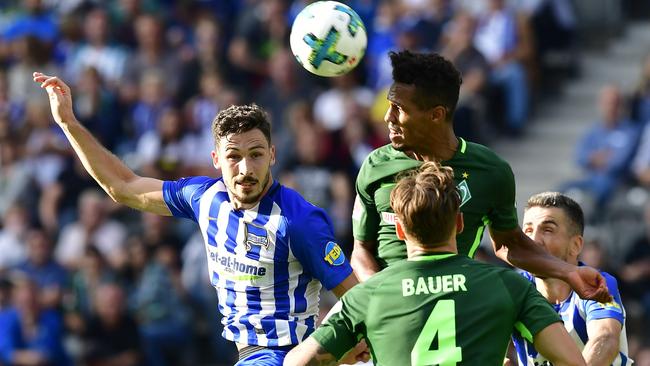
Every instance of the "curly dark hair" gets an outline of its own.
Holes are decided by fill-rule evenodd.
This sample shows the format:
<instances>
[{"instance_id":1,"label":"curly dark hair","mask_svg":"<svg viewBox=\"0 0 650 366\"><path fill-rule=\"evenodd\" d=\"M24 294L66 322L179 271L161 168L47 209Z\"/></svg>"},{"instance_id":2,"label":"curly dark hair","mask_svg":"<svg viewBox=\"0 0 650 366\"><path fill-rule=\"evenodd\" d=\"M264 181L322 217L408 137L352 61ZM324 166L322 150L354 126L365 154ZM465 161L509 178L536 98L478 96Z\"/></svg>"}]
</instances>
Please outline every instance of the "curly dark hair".
<instances>
[{"instance_id":1,"label":"curly dark hair","mask_svg":"<svg viewBox=\"0 0 650 366\"><path fill-rule=\"evenodd\" d=\"M412 85L416 87L416 98L415 103L422 108L430 108L439 105L446 107L450 119L457 105L462 78L459 72L450 61L435 53L416 53L405 50L398 52L390 52L389 54L393 68L392 75L394 82Z\"/></svg>"},{"instance_id":2,"label":"curly dark hair","mask_svg":"<svg viewBox=\"0 0 650 366\"><path fill-rule=\"evenodd\" d=\"M240 134L255 129L259 129L265 136L270 146L271 144L271 125L267 113L260 107L254 103L247 105L233 105L226 109L219 112L213 122L212 128L213 136L217 145L220 139L231 134Z\"/></svg>"}]
</instances>

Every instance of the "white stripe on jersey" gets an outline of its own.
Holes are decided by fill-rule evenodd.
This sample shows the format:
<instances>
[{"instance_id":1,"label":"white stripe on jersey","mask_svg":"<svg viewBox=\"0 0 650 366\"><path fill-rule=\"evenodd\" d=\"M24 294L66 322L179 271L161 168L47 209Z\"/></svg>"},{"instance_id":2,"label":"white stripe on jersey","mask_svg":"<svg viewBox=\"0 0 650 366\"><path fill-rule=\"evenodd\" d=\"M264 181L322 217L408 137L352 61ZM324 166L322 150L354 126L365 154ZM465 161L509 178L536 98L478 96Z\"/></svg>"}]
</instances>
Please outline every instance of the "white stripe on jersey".
<instances>
[{"instance_id":1,"label":"white stripe on jersey","mask_svg":"<svg viewBox=\"0 0 650 366\"><path fill-rule=\"evenodd\" d=\"M213 201L216 195L221 192L227 192L225 185L222 181L218 181L206 190L199 201L199 214L198 221L204 241L208 264L209 275L212 285L216 287L216 283L212 283L213 273L218 273L218 268L215 262L211 260L211 251L217 252L217 249L212 249L209 244L208 231L208 227L211 219L210 214L210 209ZM227 293L223 287L221 289L215 288L219 299L224 299L219 301L219 306L223 314L222 322L225 326L225 320L232 311L231 309L225 306L225 300L227 297ZM231 331L226 328L225 327L224 332L229 333L230 338L235 336Z\"/></svg>"}]
</instances>

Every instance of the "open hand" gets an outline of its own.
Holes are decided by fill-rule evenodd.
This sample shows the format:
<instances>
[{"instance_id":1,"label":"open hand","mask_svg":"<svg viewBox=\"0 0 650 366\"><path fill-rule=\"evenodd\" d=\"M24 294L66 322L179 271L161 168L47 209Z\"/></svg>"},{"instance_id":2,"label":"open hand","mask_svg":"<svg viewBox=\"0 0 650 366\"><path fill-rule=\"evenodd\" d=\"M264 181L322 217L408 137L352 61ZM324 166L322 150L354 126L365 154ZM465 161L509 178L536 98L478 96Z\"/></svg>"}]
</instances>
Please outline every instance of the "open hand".
<instances>
[{"instance_id":1,"label":"open hand","mask_svg":"<svg viewBox=\"0 0 650 366\"><path fill-rule=\"evenodd\" d=\"M67 85L56 76L50 76L37 72L33 72L33 80L38 83L40 83L41 88L45 88L48 94L52 114L57 124L63 124L76 120L73 112L71 95L71 91L68 85Z\"/></svg>"}]
</instances>

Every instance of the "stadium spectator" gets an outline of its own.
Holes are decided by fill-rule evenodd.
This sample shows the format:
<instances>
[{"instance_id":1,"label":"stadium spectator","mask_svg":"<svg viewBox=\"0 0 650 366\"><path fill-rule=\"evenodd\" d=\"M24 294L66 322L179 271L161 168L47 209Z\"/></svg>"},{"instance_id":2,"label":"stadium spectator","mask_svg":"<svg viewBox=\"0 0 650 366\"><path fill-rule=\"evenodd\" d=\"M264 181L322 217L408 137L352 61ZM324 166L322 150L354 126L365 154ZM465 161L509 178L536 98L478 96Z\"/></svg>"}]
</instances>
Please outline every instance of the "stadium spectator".
<instances>
[{"instance_id":1,"label":"stadium spectator","mask_svg":"<svg viewBox=\"0 0 650 366\"><path fill-rule=\"evenodd\" d=\"M180 172L184 173L186 167L191 164L188 159L194 157L191 150L196 148L195 141L187 134L180 111L172 107L168 107L161 111L157 124L156 129L147 131L138 139L134 157L136 170L145 175L162 179L168 179L173 177Z\"/></svg>"},{"instance_id":2,"label":"stadium spectator","mask_svg":"<svg viewBox=\"0 0 650 366\"><path fill-rule=\"evenodd\" d=\"M69 224L78 220L78 205L81 194L88 189L97 188L97 184L85 170L78 158L70 157L65 161L65 166L53 183L48 185L42 189L38 205L39 221L49 233L58 234L60 230Z\"/></svg>"},{"instance_id":3,"label":"stadium spectator","mask_svg":"<svg viewBox=\"0 0 650 366\"><path fill-rule=\"evenodd\" d=\"M292 105L310 100L313 96L313 87L306 77L301 77L304 73L298 70L299 66L288 48L283 48L276 52L269 61L269 78L259 91L255 100L268 112L272 122L272 138L277 149L284 153L276 158L275 173L283 170L295 152L294 143L296 135L291 129L288 115Z\"/></svg>"},{"instance_id":4,"label":"stadium spectator","mask_svg":"<svg viewBox=\"0 0 650 366\"><path fill-rule=\"evenodd\" d=\"M135 19L134 26L137 46L125 66L125 70L119 85L121 97L123 101L133 101L137 99L137 82L145 73L153 71L165 75L165 82L161 87L165 89L165 94L170 96L175 94L179 85L179 76L178 71L181 64L178 54L165 44L163 23L161 19L152 14L141 14Z\"/></svg>"},{"instance_id":5,"label":"stadium spectator","mask_svg":"<svg viewBox=\"0 0 650 366\"><path fill-rule=\"evenodd\" d=\"M390 194L390 203L397 217L397 230L399 237L406 240L408 259L388 268L352 289L340 300L332 314L309 338L291 351L285 361L285 365L310 365L317 361L323 365L335 365L362 337L368 341L373 360L379 364L398 365L452 364L457 363L489 365L501 364L513 329L525 330L526 337L555 365L586 365L580 354L563 327L553 309L530 283L511 270L477 262L459 254L455 240L457 232L463 230L463 217L460 212L461 198L456 188L451 167L442 167L436 162L426 162L420 168L401 178Z\"/></svg>"},{"instance_id":6,"label":"stadium spectator","mask_svg":"<svg viewBox=\"0 0 650 366\"><path fill-rule=\"evenodd\" d=\"M59 69L54 63L51 57L51 51L49 45L33 36L25 36L19 38L11 43L12 49L12 54L14 61L7 71L7 78L10 86L9 91L9 95L13 102L23 105L28 101L38 97L38 93L35 93L31 84L31 75L34 69L43 69L58 73Z\"/></svg>"},{"instance_id":7,"label":"stadium spectator","mask_svg":"<svg viewBox=\"0 0 650 366\"><path fill-rule=\"evenodd\" d=\"M83 338L82 359L84 364L90 366L118 365L123 366L144 365L138 326L132 317L127 312L126 296L122 288L116 284L106 283L98 286L94 295L94 315L88 320L88 326ZM161 348L160 352L165 352Z\"/></svg>"},{"instance_id":8,"label":"stadium spectator","mask_svg":"<svg viewBox=\"0 0 650 366\"><path fill-rule=\"evenodd\" d=\"M631 118L636 122L645 127L650 121L650 53L644 59L641 68L641 72L638 81L638 83L633 93L631 101Z\"/></svg>"},{"instance_id":9,"label":"stadium spectator","mask_svg":"<svg viewBox=\"0 0 650 366\"><path fill-rule=\"evenodd\" d=\"M70 55L70 59L66 61L66 68L65 72L71 81L76 85L79 79L79 70L83 70L87 67L91 66L98 70L110 89L116 90L119 82L123 77L125 70L128 54L122 46L110 44L110 32L109 21L107 13L103 8L99 7L88 12L84 18L84 44L78 46Z\"/></svg>"},{"instance_id":10,"label":"stadium spectator","mask_svg":"<svg viewBox=\"0 0 650 366\"><path fill-rule=\"evenodd\" d=\"M505 0L485 0L488 4L487 9L479 15L478 24L474 41L476 47L485 57L491 66L489 81L492 85L503 90L505 103L505 113L506 133L517 135L522 133L528 118L530 101L530 87L525 64L531 60L533 49L533 42L529 22L526 18L507 7Z\"/></svg>"},{"instance_id":11,"label":"stadium spectator","mask_svg":"<svg viewBox=\"0 0 650 366\"><path fill-rule=\"evenodd\" d=\"M44 5L42 0L25 0L18 3L22 6L19 13L2 31L1 36L7 41L12 41L24 37L33 37L47 43L50 47L56 41L58 34L58 29L56 19L49 13Z\"/></svg>"},{"instance_id":12,"label":"stadium spectator","mask_svg":"<svg viewBox=\"0 0 650 366\"><path fill-rule=\"evenodd\" d=\"M191 352L192 338L190 323L190 309L185 303L180 289L175 285L172 274L160 261L157 254L160 248L148 248L138 237L132 237L128 244L130 267L132 274L131 283L132 291L129 296L132 309L139 326L142 339L143 351L149 365L155 366L176 365L191 365L193 361Z\"/></svg>"},{"instance_id":13,"label":"stadium spectator","mask_svg":"<svg viewBox=\"0 0 650 366\"><path fill-rule=\"evenodd\" d=\"M355 109L354 103L363 108L369 108L373 100L373 95L370 89L360 84L355 73L350 73L330 79L330 88L319 94L314 101L314 116L317 122L323 126L327 132L331 132L338 131L342 129L348 117L348 111Z\"/></svg>"},{"instance_id":14,"label":"stadium spectator","mask_svg":"<svg viewBox=\"0 0 650 366\"><path fill-rule=\"evenodd\" d=\"M26 105L25 119L23 127L24 141L24 154L32 175L40 189L41 189L53 183L64 167L65 163L65 157L70 155L71 150L69 144L66 143L60 130L53 129L51 123L51 118L48 114L48 106L38 99L30 99Z\"/></svg>"},{"instance_id":15,"label":"stadium spectator","mask_svg":"<svg viewBox=\"0 0 650 366\"><path fill-rule=\"evenodd\" d=\"M322 134L319 126L304 122L294 126L296 155L294 159L287 164L287 169L280 175L280 181L287 186L297 190L311 203L326 210L334 222L335 235L339 240L343 240L349 231L350 208L352 203L352 188L345 173L328 167L328 163L332 159L325 159L324 151L322 142L319 138Z\"/></svg>"},{"instance_id":16,"label":"stadium spectator","mask_svg":"<svg viewBox=\"0 0 650 366\"><path fill-rule=\"evenodd\" d=\"M60 314L53 309L45 309L41 306L38 286L27 277L15 274L12 278L13 287L12 294L12 307L0 313L0 361L7 365L21 365L30 366L49 365L66 366L71 364L69 357L63 347L64 328Z\"/></svg>"},{"instance_id":17,"label":"stadium spectator","mask_svg":"<svg viewBox=\"0 0 650 366\"><path fill-rule=\"evenodd\" d=\"M30 217L27 208L18 203L9 206L2 216L2 227L0 230L0 253L3 253L0 257L0 275L5 274L11 269L25 260L27 251L24 244L27 232L30 227Z\"/></svg>"},{"instance_id":18,"label":"stadium spectator","mask_svg":"<svg viewBox=\"0 0 650 366\"><path fill-rule=\"evenodd\" d=\"M476 25L476 21L469 13L459 12L454 17L449 24L445 33L441 51L442 55L451 61L459 71L463 81L460 88L458 104L454 116L454 129L457 135L470 140L482 143L487 140L488 127L486 123L486 96L488 80L490 73L490 68L486 59L476 48L473 42Z\"/></svg>"},{"instance_id":19,"label":"stadium spectator","mask_svg":"<svg viewBox=\"0 0 650 366\"><path fill-rule=\"evenodd\" d=\"M604 272L610 294L613 296L613 301L603 304L590 300L580 299L565 282L550 278L537 278L524 271L523 274L554 307L561 317L565 327L582 352L584 358L588 365L623 365L634 362L629 358L625 322L625 314L616 279L611 275ZM575 265L579 265L578 258L584 244L584 215L579 205L569 197L556 192L545 192L530 196L526 206L523 221L523 229L526 234L549 251L554 256ZM549 360L537 352L524 335L514 334L513 339L517 352L518 364L524 366L532 364L543 364Z\"/></svg>"},{"instance_id":20,"label":"stadium spectator","mask_svg":"<svg viewBox=\"0 0 650 366\"><path fill-rule=\"evenodd\" d=\"M108 149L119 151L124 148L121 144L124 138L124 131L125 127L122 121L122 112L115 93L108 88L97 69L90 66L80 72L80 78L77 85L80 95L74 102L74 107L75 111L86 126L105 144Z\"/></svg>"},{"instance_id":21,"label":"stadium spectator","mask_svg":"<svg viewBox=\"0 0 650 366\"><path fill-rule=\"evenodd\" d=\"M269 61L272 56L288 44L289 30L287 1L283 0L268 0L255 2L249 7L245 8L238 21L235 34L228 47L228 58L232 66L241 74L242 80L253 87L251 91L258 90L269 75Z\"/></svg>"},{"instance_id":22,"label":"stadium spectator","mask_svg":"<svg viewBox=\"0 0 650 366\"><path fill-rule=\"evenodd\" d=\"M25 106L23 102L12 99L10 95L10 86L6 70L0 69L0 123L3 125L4 133L0 135L0 139L5 140L7 132L14 130L19 127L19 123L22 122Z\"/></svg>"},{"instance_id":23,"label":"stadium spectator","mask_svg":"<svg viewBox=\"0 0 650 366\"><path fill-rule=\"evenodd\" d=\"M32 229L27 232L25 239L25 244L27 248L27 257L25 261L17 266L15 270L20 271L38 286L39 301L44 308L49 309L60 309L62 304L63 295L68 285L69 279L67 271L58 263L54 259L52 255L53 249L51 240L45 232L41 229Z\"/></svg>"},{"instance_id":24,"label":"stadium spectator","mask_svg":"<svg viewBox=\"0 0 650 366\"><path fill-rule=\"evenodd\" d=\"M98 289L103 285L109 283L116 282L118 278L117 273L111 269L99 250L94 245L90 245L85 248L84 256L81 262L80 268L72 275L69 288L69 293L64 300L65 320L67 327L78 336L80 335L88 328L86 323L93 313L93 310L98 306L95 302Z\"/></svg>"},{"instance_id":25,"label":"stadium spectator","mask_svg":"<svg viewBox=\"0 0 650 366\"><path fill-rule=\"evenodd\" d=\"M178 104L183 105L194 96L199 94L203 76L212 73L217 73L228 81L233 77L230 64L228 63L225 50L226 46L225 38L219 24L214 17L208 14L201 14L195 22L192 29L192 36L193 40L192 55L188 60L184 60L180 72L180 85L176 98Z\"/></svg>"},{"instance_id":26,"label":"stadium spectator","mask_svg":"<svg viewBox=\"0 0 650 366\"><path fill-rule=\"evenodd\" d=\"M0 140L0 217L4 216L10 207L20 202L21 204L32 203L34 197L30 197L35 187L34 187L30 168L22 158L19 142L9 138L6 140Z\"/></svg>"},{"instance_id":27,"label":"stadium spectator","mask_svg":"<svg viewBox=\"0 0 650 366\"><path fill-rule=\"evenodd\" d=\"M578 144L576 151L576 163L585 171L584 178L565 184L562 190L566 192L572 189L577 189L581 190L594 199L598 209L602 209L607 203L613 193L625 179L629 165L630 159L636 148L638 139L638 128L625 117L622 102L621 90L616 85L609 85L602 88L599 95L598 107L600 108L601 116L586 133Z\"/></svg>"},{"instance_id":28,"label":"stadium spectator","mask_svg":"<svg viewBox=\"0 0 650 366\"><path fill-rule=\"evenodd\" d=\"M124 244L127 234L125 225L108 217L108 211L107 200L95 188L83 192L79 197L78 210L78 219L62 228L56 247L55 254L56 260L72 271L80 267L86 246L94 245L103 253L112 268L121 268L125 260L124 249Z\"/></svg>"},{"instance_id":29,"label":"stadium spectator","mask_svg":"<svg viewBox=\"0 0 650 366\"><path fill-rule=\"evenodd\" d=\"M131 126L130 137L135 145L147 132L156 131L159 122L163 114L171 105L171 100L165 89L165 75L155 70L148 70L139 78L139 89L138 98L132 106L129 117Z\"/></svg>"}]
</instances>

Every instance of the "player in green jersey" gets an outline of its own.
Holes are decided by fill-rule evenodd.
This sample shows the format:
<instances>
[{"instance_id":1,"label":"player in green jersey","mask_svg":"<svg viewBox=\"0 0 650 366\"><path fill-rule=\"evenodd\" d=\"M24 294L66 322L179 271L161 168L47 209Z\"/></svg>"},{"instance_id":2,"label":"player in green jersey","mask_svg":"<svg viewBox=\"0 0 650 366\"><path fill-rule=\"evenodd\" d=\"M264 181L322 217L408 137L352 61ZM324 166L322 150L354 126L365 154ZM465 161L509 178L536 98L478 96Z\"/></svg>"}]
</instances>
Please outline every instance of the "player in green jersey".
<instances>
[{"instance_id":1,"label":"player in green jersey","mask_svg":"<svg viewBox=\"0 0 650 366\"><path fill-rule=\"evenodd\" d=\"M486 228L488 226L496 254L513 265L542 277L558 278L568 282L581 297L606 302L611 300L603 277L593 268L570 265L548 254L523 233L518 224L515 206L515 181L510 166L487 147L466 141L456 136L453 129L452 118L458 99L461 80L459 73L451 63L436 53L390 52L393 69L393 82L388 94L389 108L384 119L388 124L391 144L376 149L368 156L359 173L356 184L357 197L353 214L354 247L351 262L357 276L362 281L367 280L370 276L397 261L406 258L406 247L395 233L395 216L389 205L389 197L398 173L418 167L425 161L436 161L453 168L457 186L461 195L461 209L465 218L465 231L457 237L459 252L470 257L474 255Z\"/></svg>"},{"instance_id":2,"label":"player in green jersey","mask_svg":"<svg viewBox=\"0 0 650 366\"><path fill-rule=\"evenodd\" d=\"M462 202L455 186L452 169L432 161L402 178L392 192L389 200L396 214L398 235L406 241L408 260L396 263L349 291L336 306L336 312L303 343L288 354L284 365L325 365L334 364L357 343L358 338L365 338L370 348L375 365L497 365L502 366L510 336L515 328L533 342L537 350L556 365L585 365L584 361L550 304L537 292L532 284L514 271L473 260L457 252L456 233L463 230L463 216L458 209Z\"/></svg>"}]
</instances>

